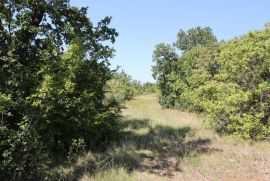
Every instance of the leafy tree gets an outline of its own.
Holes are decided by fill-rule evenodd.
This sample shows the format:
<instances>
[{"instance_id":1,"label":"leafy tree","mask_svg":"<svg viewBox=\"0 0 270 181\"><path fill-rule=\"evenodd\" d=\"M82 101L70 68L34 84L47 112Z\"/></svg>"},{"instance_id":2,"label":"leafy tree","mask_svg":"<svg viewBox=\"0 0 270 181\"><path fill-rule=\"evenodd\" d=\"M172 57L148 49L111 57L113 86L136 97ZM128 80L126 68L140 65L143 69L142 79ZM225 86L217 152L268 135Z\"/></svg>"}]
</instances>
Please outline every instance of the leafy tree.
<instances>
[{"instance_id":1,"label":"leafy tree","mask_svg":"<svg viewBox=\"0 0 270 181\"><path fill-rule=\"evenodd\" d=\"M179 49L183 51L187 51L195 47L199 47L208 46L217 42L217 40L215 36L214 36L211 28L209 27L203 27L205 28L199 27L194 27L196 28L191 28L186 32L183 30L181 28L177 35L177 38L176 45Z\"/></svg>"},{"instance_id":2,"label":"leafy tree","mask_svg":"<svg viewBox=\"0 0 270 181\"><path fill-rule=\"evenodd\" d=\"M175 81L174 77L170 75L171 71L172 73L175 67L174 63L178 60L178 56L174 48L170 45L161 43L161 44L156 45L155 49L153 53L153 61L155 64L152 68L153 76L157 81L157 87L158 87L160 91L160 95L159 100L160 104L165 107L170 107L174 106L174 92L173 92L171 87L175 82Z\"/></svg>"},{"instance_id":3,"label":"leafy tree","mask_svg":"<svg viewBox=\"0 0 270 181\"><path fill-rule=\"evenodd\" d=\"M112 96L113 97L119 102L129 99L134 96L134 94L132 88L132 78L131 76L127 74L122 70L121 72L116 72L113 77L108 83L108 96Z\"/></svg>"},{"instance_id":4,"label":"leafy tree","mask_svg":"<svg viewBox=\"0 0 270 181\"><path fill-rule=\"evenodd\" d=\"M126 100L128 100L135 96L140 95L147 92L146 91L146 90L143 83L142 85L141 82L136 80L133 80L131 76L126 73L122 70L121 72L115 72L112 79L107 83L107 95L108 97L112 97L118 101L120 103Z\"/></svg>"},{"instance_id":5,"label":"leafy tree","mask_svg":"<svg viewBox=\"0 0 270 181\"><path fill-rule=\"evenodd\" d=\"M176 108L186 109L199 112L204 111L202 104L205 100L201 102L202 96L200 86L204 85L208 81L213 79L214 75L218 72L219 68L219 64L217 62L217 57L219 50L219 44L208 47L204 47L200 48L198 47L194 48L189 51L185 52L179 59L177 63L177 67L178 67L177 71L178 77L177 75L178 89L182 91L178 91L178 96L176 100Z\"/></svg>"},{"instance_id":6,"label":"leafy tree","mask_svg":"<svg viewBox=\"0 0 270 181\"><path fill-rule=\"evenodd\" d=\"M265 29L260 31L250 32L246 35L226 42L211 44L204 46L195 46L184 50L181 56L174 61L167 61L166 67L175 67L171 69L155 69L155 75L164 75L168 79L159 80L164 87L159 86L164 103L171 103L176 108L200 112L205 112L207 115L206 123L210 125L219 133L236 135L244 138L257 140L269 138L270 134L269 87L269 81L270 74L269 69L270 57L269 50L270 30L267 25ZM169 90L165 95L163 90Z\"/></svg>"},{"instance_id":7,"label":"leafy tree","mask_svg":"<svg viewBox=\"0 0 270 181\"><path fill-rule=\"evenodd\" d=\"M217 100L219 106L213 107L208 111L212 113L208 120L219 130L226 133L239 135L245 138L258 139L264 139L270 137L270 124L269 97L270 93L269 80L270 75L269 68L269 50L270 30L267 28L261 31L250 32L245 36L244 36L239 39L234 39L223 45L217 61L221 65L218 74L214 76L219 88L219 84L227 86L229 90L224 96L224 97Z\"/></svg>"},{"instance_id":8,"label":"leafy tree","mask_svg":"<svg viewBox=\"0 0 270 181\"><path fill-rule=\"evenodd\" d=\"M45 155L58 151L69 152L69 148L75 140L83 140L88 147L102 141L109 140L111 136L117 127L116 121L118 116L119 108L115 102L109 102L105 100L105 93L103 88L108 80L112 77L112 73L108 66L109 60L113 55L113 49L103 43L107 41L114 43L118 33L112 28L107 27L112 19L108 17L100 21L95 28L86 16L87 8L78 8L70 6L69 0L23 0L19 1L3 0L0 4L0 92L0 106L1 116L0 133L1 171L0 180L37 180L44 172L43 168ZM64 47L69 47L67 53Z\"/></svg>"},{"instance_id":9,"label":"leafy tree","mask_svg":"<svg viewBox=\"0 0 270 181\"><path fill-rule=\"evenodd\" d=\"M63 146L64 150L59 150L63 152L67 151L73 139L83 138L88 146L89 145L94 146L97 142L104 141L114 132L117 127L117 122L118 107L114 107L113 101L107 104L104 103L105 97L104 87L106 83L111 77L111 72L105 64L92 60L87 59L83 54L83 48L81 43L76 41L71 44L66 53L61 57L61 61L54 64L53 63L44 70L44 78L41 82L36 92L28 98L31 101L34 108L39 110L40 120L36 124L36 129L42 135L42 139L46 139L46 143L51 142L50 145L54 149L61 149L59 142Z\"/></svg>"},{"instance_id":10,"label":"leafy tree","mask_svg":"<svg viewBox=\"0 0 270 181\"><path fill-rule=\"evenodd\" d=\"M153 56L153 60L155 64L152 69L154 78L158 79L157 80L157 85L160 91L160 103L165 107L185 107L186 102L180 101L179 95L189 86L188 79L192 75L192 71L197 61L196 57L200 56L200 48L214 45L217 41L210 27L201 28L199 27L188 29L187 33L182 30L178 33L178 39L176 45L179 49L183 51L179 59L179 57L174 49L171 45L161 44L157 45L154 51Z\"/></svg>"},{"instance_id":11,"label":"leafy tree","mask_svg":"<svg viewBox=\"0 0 270 181\"><path fill-rule=\"evenodd\" d=\"M155 83L147 82L143 84L142 87L142 92L145 94L152 94L157 92L156 88L156 84Z\"/></svg>"}]
</instances>

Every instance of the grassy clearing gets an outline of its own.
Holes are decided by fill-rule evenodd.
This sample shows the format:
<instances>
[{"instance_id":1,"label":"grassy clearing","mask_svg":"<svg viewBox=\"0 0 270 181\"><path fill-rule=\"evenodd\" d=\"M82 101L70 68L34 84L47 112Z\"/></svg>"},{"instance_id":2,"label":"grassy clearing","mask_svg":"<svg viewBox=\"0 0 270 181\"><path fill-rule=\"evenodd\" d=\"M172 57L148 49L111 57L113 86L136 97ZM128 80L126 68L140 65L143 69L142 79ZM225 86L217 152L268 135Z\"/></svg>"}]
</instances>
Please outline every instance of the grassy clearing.
<instances>
[{"instance_id":1,"label":"grassy clearing","mask_svg":"<svg viewBox=\"0 0 270 181\"><path fill-rule=\"evenodd\" d=\"M270 180L270 146L269 142L251 142L229 137L222 137L202 126L202 122L203 116L182 112L175 110L161 109L154 95L148 95L135 98L127 103L127 107L123 111L125 116L122 123L123 129L120 141L116 142L109 146L109 149L101 153L88 153L78 159L77 163L68 167L59 167L58 172L65 176L67 180L77 179L84 180L113 180L117 181L126 180Z\"/></svg>"}]
</instances>

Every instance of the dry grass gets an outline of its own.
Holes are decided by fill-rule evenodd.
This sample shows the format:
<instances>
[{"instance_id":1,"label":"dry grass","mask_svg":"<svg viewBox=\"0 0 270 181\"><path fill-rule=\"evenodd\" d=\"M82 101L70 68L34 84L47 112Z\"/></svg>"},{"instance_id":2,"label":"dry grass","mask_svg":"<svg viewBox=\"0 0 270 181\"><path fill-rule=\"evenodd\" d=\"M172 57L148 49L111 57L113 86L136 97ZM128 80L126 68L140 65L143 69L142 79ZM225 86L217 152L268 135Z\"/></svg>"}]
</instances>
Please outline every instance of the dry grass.
<instances>
[{"instance_id":1,"label":"dry grass","mask_svg":"<svg viewBox=\"0 0 270 181\"><path fill-rule=\"evenodd\" d=\"M67 180L72 180L76 179L85 180L113 180L117 181L126 180L208 180L270 180L270 142L252 142L230 137L222 137L210 130L206 129L202 126L202 122L203 116L188 113L175 110L161 109L154 95L148 95L135 98L127 103L127 108L123 110L125 117L123 121L123 132L120 141L111 145L107 151L103 153L87 154L83 157L79 158L77 164L70 167L59 168L64 175L68 175ZM95 167L96 173L92 173L90 167Z\"/></svg>"}]
</instances>

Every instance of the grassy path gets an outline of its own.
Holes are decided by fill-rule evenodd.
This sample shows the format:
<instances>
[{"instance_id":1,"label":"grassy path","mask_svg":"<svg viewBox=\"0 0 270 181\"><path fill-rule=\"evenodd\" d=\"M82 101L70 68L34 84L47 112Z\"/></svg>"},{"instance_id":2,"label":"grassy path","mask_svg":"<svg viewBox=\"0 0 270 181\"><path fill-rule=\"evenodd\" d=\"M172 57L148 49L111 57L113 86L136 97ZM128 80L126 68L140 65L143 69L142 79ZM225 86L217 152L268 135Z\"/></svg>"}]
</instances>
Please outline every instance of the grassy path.
<instances>
[{"instance_id":1,"label":"grassy path","mask_svg":"<svg viewBox=\"0 0 270 181\"><path fill-rule=\"evenodd\" d=\"M85 176L81 180L152 180L154 181L159 180L228 180L270 180L270 146L269 142L258 142L256 143L219 136L210 130L205 129L202 125L202 116L192 114L175 110L167 110L161 109L154 95L147 95L138 97L128 102L127 107L123 112L125 117L123 124L124 128L122 138L120 144L116 144L111 150L110 154L113 159L113 163L110 169L99 172L94 178Z\"/></svg>"}]
</instances>

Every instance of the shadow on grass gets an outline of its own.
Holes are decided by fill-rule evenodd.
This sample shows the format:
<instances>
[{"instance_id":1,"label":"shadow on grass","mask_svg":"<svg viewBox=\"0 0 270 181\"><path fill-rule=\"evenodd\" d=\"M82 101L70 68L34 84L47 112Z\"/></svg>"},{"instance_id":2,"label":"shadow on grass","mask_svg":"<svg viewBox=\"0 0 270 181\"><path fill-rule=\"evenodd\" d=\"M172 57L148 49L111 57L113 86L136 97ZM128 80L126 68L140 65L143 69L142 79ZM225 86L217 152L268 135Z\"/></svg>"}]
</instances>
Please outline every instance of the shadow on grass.
<instances>
[{"instance_id":1,"label":"shadow on grass","mask_svg":"<svg viewBox=\"0 0 270 181\"><path fill-rule=\"evenodd\" d=\"M149 124L150 120L148 119L129 119L131 120L126 120L121 123L122 130L123 129L129 128L137 130L139 129L146 128L150 127L149 126Z\"/></svg>"},{"instance_id":2,"label":"shadow on grass","mask_svg":"<svg viewBox=\"0 0 270 181\"><path fill-rule=\"evenodd\" d=\"M93 159L89 159L89 163L86 161L83 162L86 167L79 165L74 167L74 172L66 176L69 178L75 178L75 180L81 177L86 172L89 174L94 174L93 170L86 168L89 167L94 167L93 165L101 170L112 168L119 168L123 167L130 172L137 170L138 171L143 171L167 177L173 177L175 173L181 171L180 162L183 157L194 156L201 154L205 154L211 152L222 151L217 149L211 148L208 145L212 142L208 139L200 139L202 138L195 139L189 138L193 130L189 127L175 128L167 126L158 125L154 126L149 125L150 120L146 119L133 119L124 121L122 125L123 130L120 135L120 139L107 146L107 150L102 153L95 153L95 159L99 161L93 162ZM185 141L188 136L190 141ZM147 131L140 132L143 129ZM96 162L100 163L95 165Z\"/></svg>"}]
</instances>

